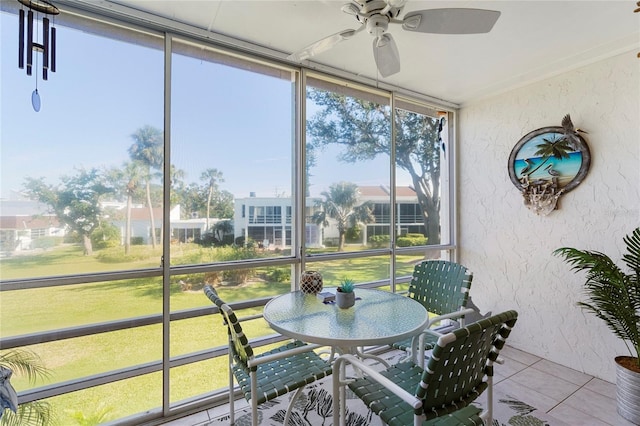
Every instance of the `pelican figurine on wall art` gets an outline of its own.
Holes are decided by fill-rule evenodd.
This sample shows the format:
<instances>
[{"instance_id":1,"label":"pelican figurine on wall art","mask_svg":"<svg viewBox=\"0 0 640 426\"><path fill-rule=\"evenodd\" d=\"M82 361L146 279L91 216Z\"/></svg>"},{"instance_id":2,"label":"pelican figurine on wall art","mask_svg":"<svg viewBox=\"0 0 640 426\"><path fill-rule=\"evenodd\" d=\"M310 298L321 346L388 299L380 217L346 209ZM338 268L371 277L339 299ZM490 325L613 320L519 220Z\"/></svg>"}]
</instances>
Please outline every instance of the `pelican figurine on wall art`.
<instances>
[{"instance_id":1,"label":"pelican figurine on wall art","mask_svg":"<svg viewBox=\"0 0 640 426\"><path fill-rule=\"evenodd\" d=\"M573 148L577 148L581 143L579 136L579 133L583 133L587 134L588 132L578 128L575 128L572 122L570 115L566 114L563 118L561 124L563 130L563 134Z\"/></svg>"},{"instance_id":2,"label":"pelican figurine on wall art","mask_svg":"<svg viewBox=\"0 0 640 426\"><path fill-rule=\"evenodd\" d=\"M528 159L524 159L524 161L526 164L526 166L521 169L520 174L521 175L526 175L531 169L534 163L529 159L527 158Z\"/></svg>"}]
</instances>

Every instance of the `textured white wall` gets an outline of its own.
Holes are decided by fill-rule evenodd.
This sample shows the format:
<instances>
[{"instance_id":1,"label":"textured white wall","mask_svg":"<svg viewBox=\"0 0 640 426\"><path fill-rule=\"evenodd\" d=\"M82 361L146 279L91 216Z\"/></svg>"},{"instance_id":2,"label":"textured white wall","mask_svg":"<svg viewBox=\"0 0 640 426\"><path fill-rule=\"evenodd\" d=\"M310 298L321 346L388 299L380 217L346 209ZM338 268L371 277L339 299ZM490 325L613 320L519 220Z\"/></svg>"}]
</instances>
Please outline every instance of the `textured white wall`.
<instances>
[{"instance_id":1,"label":"textured white wall","mask_svg":"<svg viewBox=\"0 0 640 426\"><path fill-rule=\"evenodd\" d=\"M509 341L512 346L609 381L615 382L615 355L629 355L624 344L614 337L602 321L577 307L584 276L573 274L561 259L551 255L554 249L564 246L601 251L611 256L618 265L623 247L622 238L640 224L640 61L633 52L629 52L462 108L459 115L460 261L475 272L471 295L482 312L515 309L519 312L519 321ZM592 154L591 169L581 185L560 198L559 209L546 216L537 216L523 205L522 197L509 178L507 164L512 147L528 132L543 127L560 125L562 117L569 112L576 127L588 130L587 140Z\"/></svg>"}]
</instances>

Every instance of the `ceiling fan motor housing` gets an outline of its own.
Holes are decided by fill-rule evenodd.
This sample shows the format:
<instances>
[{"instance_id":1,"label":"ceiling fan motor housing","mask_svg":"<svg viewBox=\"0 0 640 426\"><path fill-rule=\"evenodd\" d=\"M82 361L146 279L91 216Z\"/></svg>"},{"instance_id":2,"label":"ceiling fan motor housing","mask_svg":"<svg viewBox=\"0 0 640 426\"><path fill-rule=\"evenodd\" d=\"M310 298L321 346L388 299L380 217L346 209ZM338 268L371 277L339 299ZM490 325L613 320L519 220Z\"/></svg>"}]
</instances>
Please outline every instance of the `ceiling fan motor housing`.
<instances>
[{"instance_id":1,"label":"ceiling fan motor housing","mask_svg":"<svg viewBox=\"0 0 640 426\"><path fill-rule=\"evenodd\" d=\"M385 16L379 14L375 14L366 19L366 29L371 35L375 37L379 37L387 31L389 22L389 18Z\"/></svg>"}]
</instances>

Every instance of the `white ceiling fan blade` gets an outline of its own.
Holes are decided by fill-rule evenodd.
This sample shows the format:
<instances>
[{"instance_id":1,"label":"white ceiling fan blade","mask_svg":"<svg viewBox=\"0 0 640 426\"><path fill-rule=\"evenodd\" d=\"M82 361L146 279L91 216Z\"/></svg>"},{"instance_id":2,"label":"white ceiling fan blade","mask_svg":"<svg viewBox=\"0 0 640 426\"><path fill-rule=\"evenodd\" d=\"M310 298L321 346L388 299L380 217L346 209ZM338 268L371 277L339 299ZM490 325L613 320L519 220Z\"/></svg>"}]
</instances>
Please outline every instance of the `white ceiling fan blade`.
<instances>
[{"instance_id":1,"label":"white ceiling fan blade","mask_svg":"<svg viewBox=\"0 0 640 426\"><path fill-rule=\"evenodd\" d=\"M445 8L443 9L431 9L412 12L406 14L403 20L403 29L416 32L442 34L472 34L485 33L490 32L500 15L499 11L486 10L482 9L458 8Z\"/></svg>"},{"instance_id":2,"label":"white ceiling fan blade","mask_svg":"<svg viewBox=\"0 0 640 426\"><path fill-rule=\"evenodd\" d=\"M300 62L325 51L328 50L337 44L352 37L357 33L364 29L364 25L361 25L357 30L350 29L339 32L315 42L299 51L295 52L286 58L289 60Z\"/></svg>"},{"instance_id":3,"label":"white ceiling fan blade","mask_svg":"<svg viewBox=\"0 0 640 426\"><path fill-rule=\"evenodd\" d=\"M400 64L399 53L395 42L391 34L385 33L373 41L373 51L376 64L381 76L387 77L400 71Z\"/></svg>"}]
</instances>

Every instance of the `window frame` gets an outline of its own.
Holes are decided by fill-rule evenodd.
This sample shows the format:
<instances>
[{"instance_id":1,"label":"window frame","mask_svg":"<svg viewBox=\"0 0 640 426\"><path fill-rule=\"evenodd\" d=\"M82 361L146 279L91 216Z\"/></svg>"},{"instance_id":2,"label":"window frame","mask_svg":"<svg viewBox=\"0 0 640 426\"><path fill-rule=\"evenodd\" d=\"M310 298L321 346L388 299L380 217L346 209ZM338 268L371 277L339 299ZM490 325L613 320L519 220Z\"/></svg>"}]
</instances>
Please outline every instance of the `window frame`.
<instances>
[{"instance_id":1,"label":"window frame","mask_svg":"<svg viewBox=\"0 0 640 426\"><path fill-rule=\"evenodd\" d=\"M163 324L165 341L163 360L146 366L138 365L122 371L112 371L87 380L75 380L62 384L33 389L20 393L21 402L28 402L76 391L154 372L163 371L163 396L164 406L145 414L128 419L132 424L147 419L170 416L212 403L225 403L226 393L206 396L195 402L170 403L168 377L172 367L227 354L226 349L220 348L174 357L169 356L169 328L170 322L214 314L218 308L205 306L184 311L171 311L169 303L169 279L173 276L188 273L200 273L253 266L292 266L292 290L299 288L300 273L317 262L339 259L349 259L387 255L391 258L389 282L373 282L364 284L372 287L388 285L394 292L396 283L407 282L408 276L395 277L395 259L398 254L427 255L432 252L454 258L456 245L455 219L455 109L445 103L440 105L428 99L411 99L392 89L382 89L352 80L347 76L300 67L272 58L263 51L239 49L230 43L223 43L210 37L209 33L181 25L168 26L166 21L158 23L145 14L125 7L117 7L114 12L92 5L64 8L73 13L71 22L87 25L91 22L107 21L101 24L101 30L106 32L115 24L144 33L163 34L165 51L165 160L164 175L169 176L171 160L171 118L169 113L171 102L171 66L172 44L174 35L220 50L223 54L290 72L294 77L295 136L294 140L295 178L291 206L286 206L280 217L286 221L287 231L283 238L290 240L293 248L290 256L256 261L247 260L230 263L221 262L203 265L170 265L168 261L157 267L88 274L76 274L0 281L0 291L12 291L134 278L163 278L163 313L141 318L132 318L34 334L0 339L0 348L8 349L154 324ZM392 243L389 248L372 249L354 253L306 255L304 249L307 232L304 215L295 212L306 212L304 192L304 154L305 138L306 83L309 76L345 86L356 85L373 93L384 93L394 114L396 102L409 102L427 107L433 105L447 112L449 155L447 159L448 218L450 231L447 245L399 248ZM170 229L170 179L164 179L163 228ZM231 303L235 310L263 306L270 298ZM252 342L259 346L283 340L282 336L265 336ZM166 232L162 241L164 258L170 254L170 234ZM393 153L390 157L391 183L395 180L395 159ZM396 208L390 209L391 223L395 223ZM123 20L121 14L123 10L132 14ZM393 190L390 205L397 206ZM293 236L289 235L291 228L297 229ZM391 147L396 146L392 136Z\"/></svg>"}]
</instances>

